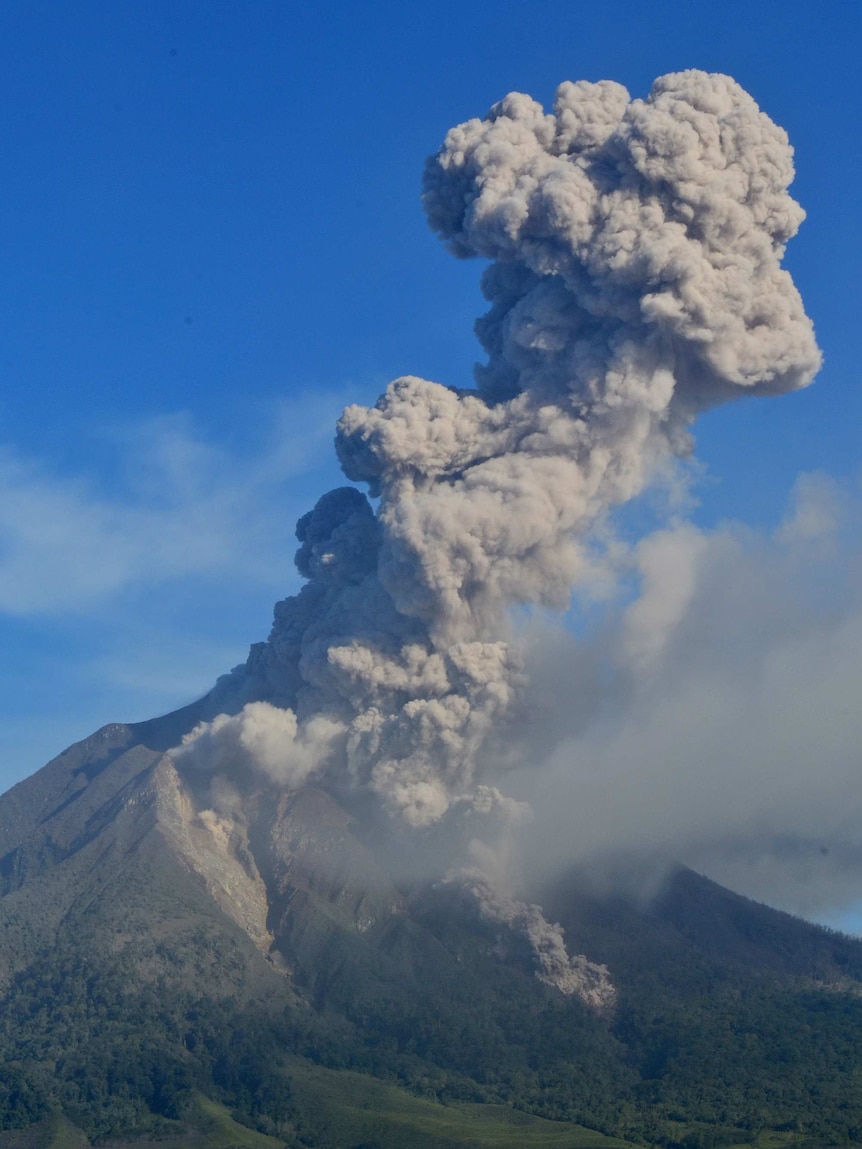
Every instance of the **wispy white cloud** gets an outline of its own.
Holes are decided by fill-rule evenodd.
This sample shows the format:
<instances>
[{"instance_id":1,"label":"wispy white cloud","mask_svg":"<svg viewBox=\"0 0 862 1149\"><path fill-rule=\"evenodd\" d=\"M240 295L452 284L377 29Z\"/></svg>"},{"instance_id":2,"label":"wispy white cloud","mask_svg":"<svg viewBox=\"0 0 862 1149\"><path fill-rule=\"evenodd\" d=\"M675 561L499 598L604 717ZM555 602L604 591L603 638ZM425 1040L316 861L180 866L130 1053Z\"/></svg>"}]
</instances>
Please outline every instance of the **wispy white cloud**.
<instances>
[{"instance_id":1,"label":"wispy white cloud","mask_svg":"<svg viewBox=\"0 0 862 1149\"><path fill-rule=\"evenodd\" d=\"M209 436L184 415L94 429L89 441L89 458L77 443L75 469L0 444L0 685L0 790L37 768L63 748L107 722L141 720L180 706L203 694L219 676L245 657L249 643L267 636L274 600L296 589L294 524L336 476L331 447L333 421L348 397L329 390L249 411L232 435Z\"/></svg>"},{"instance_id":2,"label":"wispy white cloud","mask_svg":"<svg viewBox=\"0 0 862 1149\"><path fill-rule=\"evenodd\" d=\"M277 577L288 577L293 521L302 510L300 489L288 490L287 483L329 452L332 422L340 404L330 395L278 406L260 415L259 428L250 446L230 448L210 442L185 416L167 417L111 430L99 444L100 464L68 471L8 446L0 446L0 613L22 616L98 610L116 594L195 577L274 583Z\"/></svg>"}]
</instances>

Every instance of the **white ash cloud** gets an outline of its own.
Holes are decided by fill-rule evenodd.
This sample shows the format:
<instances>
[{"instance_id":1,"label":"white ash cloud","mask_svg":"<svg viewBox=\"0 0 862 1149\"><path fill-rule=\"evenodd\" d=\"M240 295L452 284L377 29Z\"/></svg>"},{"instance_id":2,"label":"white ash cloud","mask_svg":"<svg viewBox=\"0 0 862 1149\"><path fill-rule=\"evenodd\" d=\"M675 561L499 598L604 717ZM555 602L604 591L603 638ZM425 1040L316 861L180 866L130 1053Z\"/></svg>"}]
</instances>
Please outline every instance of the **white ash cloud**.
<instances>
[{"instance_id":1,"label":"white ash cloud","mask_svg":"<svg viewBox=\"0 0 862 1149\"><path fill-rule=\"evenodd\" d=\"M495 786L519 761L512 733L522 714L526 685L523 655L510 618L516 608L561 610L596 574L596 537L610 511L634 497L691 449L690 424L702 410L743 395L773 395L807 385L821 362L811 324L781 258L804 213L786 191L794 172L787 137L729 77L688 71L659 78L646 100L632 100L618 83L563 83L551 113L517 92L451 132L425 172L424 201L430 224L457 255L491 259L482 281L491 309L476 325L488 362L476 369L476 391L457 391L410 375L392 382L374 407L348 406L338 423L336 447L346 478L366 485L377 506L353 486L330 491L298 524L297 568L308 581L299 594L276 605L273 631L221 691L240 690L246 711L198 733L187 754L226 742L249 754L261 699L280 709L266 723L284 727L286 759L271 765L269 735L260 737L261 765L293 785L309 777L370 790L407 825L422 828L480 806L505 815L507 800ZM696 556L709 546L689 527L643 544L639 557L646 595L629 613L621 648L632 666L657 666L697 595ZM528 908L513 913L526 933L536 933ZM601 699L600 674L590 690Z\"/></svg>"},{"instance_id":2,"label":"white ash cloud","mask_svg":"<svg viewBox=\"0 0 862 1149\"><path fill-rule=\"evenodd\" d=\"M200 723L183 738L181 745L171 751L173 758L192 767L202 766L216 774L230 774L238 764L261 768L276 782L289 788L300 788L332 755L334 746L344 734L344 726L323 715L314 716L299 728L294 712L260 701L246 704L236 716L221 714L211 721Z\"/></svg>"},{"instance_id":3,"label":"white ash cloud","mask_svg":"<svg viewBox=\"0 0 862 1149\"><path fill-rule=\"evenodd\" d=\"M510 94L485 117L455 127L426 169L424 199L430 222L457 254L493 259L482 281L492 309L477 325L489 362L477 370L477 391L460 392L411 376L394 381L373 408L349 406L338 423L337 450L347 478L367 484L377 508L351 487L331 492L299 524L298 570L309 580L299 595L278 604L270 641L253 649L247 668L246 690L294 711L301 726L320 713L347 727L340 774L373 790L411 825L431 825L482 782L505 753L488 742L503 729L523 682L520 654L511 636L507 612L519 604L565 609L572 587L592 573L590 530L608 510L638 494L668 459L689 449L688 426L699 410L738 395L787 391L809 383L820 362L813 331L780 256L804 215L786 191L794 171L787 137L730 78L693 71L662 77L645 100L632 100L618 84L563 84L549 115L527 95Z\"/></svg>"},{"instance_id":4,"label":"white ash cloud","mask_svg":"<svg viewBox=\"0 0 862 1149\"><path fill-rule=\"evenodd\" d=\"M472 120L452 130L427 174L426 204L432 224L459 255L482 255L495 261L483 284L493 307L478 329L491 361L479 374L483 394L507 398L529 386L550 402L561 397L595 421L596 415L624 415L642 426L652 415L672 433L703 408L730 396L736 388L779 392L806 384L819 366L819 355L800 298L779 259L805 215L786 190L794 175L788 138L731 78L691 70L659 78L647 99L630 101L624 88L610 82L562 84L551 115L522 93L507 96L485 120Z\"/></svg>"},{"instance_id":5,"label":"white ash cloud","mask_svg":"<svg viewBox=\"0 0 862 1149\"><path fill-rule=\"evenodd\" d=\"M859 785L862 709L862 498L822 474L801 476L785 519L768 533L729 523L708 532L681 521L642 539L632 557L642 581L638 597L590 639L543 635L526 661L533 675L522 737L533 753L531 767L508 779L509 791L530 802L536 816L527 844L537 864L552 869L575 861L590 865L596 857L651 856L658 862L683 862L747 895L808 917L837 912L862 899L862 804Z\"/></svg>"}]
</instances>

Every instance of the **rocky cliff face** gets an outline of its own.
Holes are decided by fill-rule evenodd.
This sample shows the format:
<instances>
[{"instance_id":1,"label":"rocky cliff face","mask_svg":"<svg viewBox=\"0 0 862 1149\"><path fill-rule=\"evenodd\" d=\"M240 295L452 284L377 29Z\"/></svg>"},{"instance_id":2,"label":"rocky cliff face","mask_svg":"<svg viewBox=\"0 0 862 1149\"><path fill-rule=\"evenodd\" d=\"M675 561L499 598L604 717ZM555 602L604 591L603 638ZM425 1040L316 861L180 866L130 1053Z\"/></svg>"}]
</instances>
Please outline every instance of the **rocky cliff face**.
<instances>
[{"instance_id":1,"label":"rocky cliff face","mask_svg":"<svg viewBox=\"0 0 862 1149\"><path fill-rule=\"evenodd\" d=\"M295 971L297 955L312 936L322 939L334 932L374 939L398 916L409 919L424 883L401 888L385 845L385 820L371 834L334 798L320 789L282 791L241 770L229 781L179 767L161 747L175 735L176 718L135 727L112 724L66 752L0 800L0 904L9 922L3 967L7 981L27 958L14 941L16 915L39 906L37 931L42 944L50 944L51 931L89 896L106 909L119 894L129 868L142 876L145 856L157 855L162 886L191 890L209 915L221 913L243 932L270 968L288 979ZM612 1007L614 990L609 972L580 955L569 958L559 928L545 921L538 906L476 895L475 918L501 935L494 952L512 955L546 985L599 1009ZM512 930L531 940L533 956L505 940ZM171 918L171 898L165 895L161 916ZM111 944L120 944L124 933L119 923ZM122 897L116 909L122 919Z\"/></svg>"},{"instance_id":2,"label":"rocky cliff face","mask_svg":"<svg viewBox=\"0 0 862 1149\"><path fill-rule=\"evenodd\" d=\"M122 945L122 919L153 913L152 902L158 901L159 931L180 925L190 908L240 933L270 970L286 978L295 967L297 938L344 933L372 944L396 924L422 916L429 883L399 876L401 856L386 838L386 822L361 821L330 794L312 787L288 792L241 772L230 783L180 768L165 751L198 719L200 708L133 726L112 723L74 746L0 798L0 984L7 983L38 945L49 945L59 923L96 906L118 929L112 944ZM564 923L570 954L561 946L563 934L535 905L483 895L479 877L435 887L472 911L477 930L496 940L488 944L501 961L518 961L546 984L601 1009L613 1004L614 959L604 934L584 925L608 913L608 931L624 946L617 927L634 913L640 923L659 916L724 961L745 959L749 965L830 984L862 975L854 944L750 902L682 870L652 903L635 911L626 899L583 895L569 880L541 893L552 915ZM527 935L546 960L538 965L517 939ZM131 895L138 882L149 892L140 905ZM817 951L804 968L793 955Z\"/></svg>"}]
</instances>

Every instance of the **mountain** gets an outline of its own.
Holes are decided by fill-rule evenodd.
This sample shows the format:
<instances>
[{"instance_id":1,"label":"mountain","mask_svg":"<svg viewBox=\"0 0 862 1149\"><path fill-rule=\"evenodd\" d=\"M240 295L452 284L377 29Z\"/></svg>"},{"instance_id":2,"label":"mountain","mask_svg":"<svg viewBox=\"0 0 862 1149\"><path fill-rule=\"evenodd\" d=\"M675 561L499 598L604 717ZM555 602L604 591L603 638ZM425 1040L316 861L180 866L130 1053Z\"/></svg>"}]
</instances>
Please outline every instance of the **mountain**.
<instances>
[{"instance_id":1,"label":"mountain","mask_svg":"<svg viewBox=\"0 0 862 1149\"><path fill-rule=\"evenodd\" d=\"M620 1145L620 1140L695 1147L739 1144L842 1143L862 1137L862 944L753 903L683 868L674 871L650 901L596 892L574 874L536 890L548 917L562 923L569 950L607 968L615 990L612 1002L600 1009L539 979L532 951L518 932L484 915L460 883L407 877L382 824L323 789L281 790L241 771L214 810L210 781L165 754L206 712L207 702L150 723L106 726L0 798L0 1031L4 1068L0 1082L1 1146L85 1144L97 1139L167 1138L174 1144L353 1146L358 1145Z\"/></svg>"}]
</instances>

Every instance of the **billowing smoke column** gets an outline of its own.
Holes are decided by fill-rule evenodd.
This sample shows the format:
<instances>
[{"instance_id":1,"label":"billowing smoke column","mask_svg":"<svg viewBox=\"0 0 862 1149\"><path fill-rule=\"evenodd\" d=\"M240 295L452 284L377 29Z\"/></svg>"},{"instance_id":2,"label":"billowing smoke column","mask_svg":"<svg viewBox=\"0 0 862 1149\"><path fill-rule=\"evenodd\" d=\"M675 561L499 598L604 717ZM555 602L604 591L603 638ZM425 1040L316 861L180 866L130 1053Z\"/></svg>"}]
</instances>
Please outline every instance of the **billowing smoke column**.
<instances>
[{"instance_id":1,"label":"billowing smoke column","mask_svg":"<svg viewBox=\"0 0 862 1149\"><path fill-rule=\"evenodd\" d=\"M483 749L511 712L522 672L506 616L519 603L563 609L590 565L589 527L608 510L636 496L668 459L689 451L688 425L706 407L746 394L775 394L807 385L821 359L798 293L779 262L804 213L786 191L794 172L787 137L730 77L688 71L658 78L647 100L634 100L614 82L562 84L550 115L527 95L512 93L488 112L453 129L426 168L423 199L431 225L458 256L484 256L483 290L492 306L476 327L489 361L477 369L477 391L461 392L411 376L394 381L372 409L351 405L339 420L336 447L346 477L367 485L377 509L354 487L331 491L299 522L297 566L308 582L298 595L277 605L271 639L253 648L245 673L246 697L293 710L296 722L280 722L282 752L264 755L263 766L295 786L314 772L370 789L410 826L432 825L454 805L506 810ZM225 728L237 744L253 744L267 715L256 701ZM185 749L194 754L199 730Z\"/></svg>"}]
</instances>

